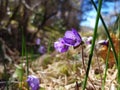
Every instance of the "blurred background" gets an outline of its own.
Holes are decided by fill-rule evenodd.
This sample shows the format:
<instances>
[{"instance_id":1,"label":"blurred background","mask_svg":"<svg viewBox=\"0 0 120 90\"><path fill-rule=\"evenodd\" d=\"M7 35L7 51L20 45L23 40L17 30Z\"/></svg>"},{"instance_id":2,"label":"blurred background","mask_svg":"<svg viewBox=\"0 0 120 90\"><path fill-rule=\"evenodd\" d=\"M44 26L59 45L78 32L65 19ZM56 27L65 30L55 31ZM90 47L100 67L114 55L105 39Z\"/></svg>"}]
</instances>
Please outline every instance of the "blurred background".
<instances>
[{"instance_id":1,"label":"blurred background","mask_svg":"<svg viewBox=\"0 0 120 90\"><path fill-rule=\"evenodd\" d=\"M64 54L59 55L54 49L53 45L56 40L58 40L58 38L62 37L66 30L68 30L72 28L74 28L80 32L81 36L90 36L92 35L95 23L96 16L96 12L90 0L0 0L0 90L4 90L4 86L7 86L7 81L20 81L26 82L26 78L29 73L33 74L37 73L40 77L42 82L43 82L47 85L45 86L49 86L48 84L52 85L52 81L56 81L59 77L58 76L62 73L63 77L65 75L69 76L69 75L73 75L72 78L75 76L77 71L80 72L77 68L78 67L82 64L77 62L80 58L82 56L78 55L77 50ZM120 16L120 0L103 0L101 14L109 30L113 32L117 33L118 27L118 16ZM102 24L100 20L99 23L97 36L100 36L100 38L105 39L107 38ZM55 76L55 80L49 79L50 83L46 82L48 78L45 78L51 74L47 73L49 72L53 74L50 75L55 74L55 75L52 76ZM55 66L51 63L56 61L60 61L61 59L61 62L57 64L55 62ZM99 0L94 0L94 1L97 7ZM42 72L43 70L48 67L48 71L47 69L44 74L44 72ZM16 88L13 83L13 89L10 90L16 90ZM71 68L73 68L74 74L73 73L71 74ZM17 87L23 87L18 84L17 83ZM28 60L33 63L28 64ZM71 60L69 63L66 61L70 59ZM41 75L45 76L43 79ZM16 76L13 80L13 78L16 74ZM57 73L57 75L56 72L60 72L61 73ZM76 82L76 77L74 81ZM65 79L64 83L67 80ZM27 90L25 89L20 89L23 90ZM49 64L51 64L51 68L50 66ZM61 68L63 69L59 69L59 67ZM61 77L59 78L63 80ZM78 51L80 51L79 48ZM6 81L5 83L3 82ZM45 89L48 90L50 89Z\"/></svg>"},{"instance_id":2,"label":"blurred background","mask_svg":"<svg viewBox=\"0 0 120 90\"><path fill-rule=\"evenodd\" d=\"M6 50L6 54L15 58L15 56L20 56L22 51L22 41L23 37L24 37L28 50L31 50L28 48L33 48L34 53L38 53L43 54L43 53L53 51L53 42L58 38L62 36L65 31L70 29L71 28L75 28L80 31L92 31L94 27L96 15L96 12L90 0L0 0L0 36L1 42L5 44L7 48ZM117 18L120 13L120 7L119 9L120 4L120 0L103 0L103 3L101 13L108 27L114 27L114 31L118 27L114 25L117 20ZM104 29L100 21L99 25L99 29ZM94 0L97 6L98 4L98 0ZM101 33L105 33L103 32L98 32ZM38 40L38 44L36 43Z\"/></svg>"}]
</instances>

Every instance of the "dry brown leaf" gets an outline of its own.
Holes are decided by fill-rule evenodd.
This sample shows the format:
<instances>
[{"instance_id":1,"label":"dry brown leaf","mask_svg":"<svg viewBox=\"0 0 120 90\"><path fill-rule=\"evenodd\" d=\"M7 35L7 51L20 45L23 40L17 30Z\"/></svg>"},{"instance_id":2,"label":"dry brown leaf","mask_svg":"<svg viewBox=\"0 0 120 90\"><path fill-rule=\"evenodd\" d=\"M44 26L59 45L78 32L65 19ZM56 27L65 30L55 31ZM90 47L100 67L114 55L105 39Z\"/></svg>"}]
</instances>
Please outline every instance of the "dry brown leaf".
<instances>
[{"instance_id":1,"label":"dry brown leaf","mask_svg":"<svg viewBox=\"0 0 120 90\"><path fill-rule=\"evenodd\" d=\"M110 36L112 40L113 44L115 48L116 53L118 54L119 50L119 41L118 37L114 36L116 35L112 33L110 33ZM105 60L106 60L106 58L108 50L108 46L103 45L103 46L100 47L98 54ZM111 48L110 53L109 60L108 64L109 62L109 67L111 67L115 64L114 53L113 55L113 50Z\"/></svg>"}]
</instances>

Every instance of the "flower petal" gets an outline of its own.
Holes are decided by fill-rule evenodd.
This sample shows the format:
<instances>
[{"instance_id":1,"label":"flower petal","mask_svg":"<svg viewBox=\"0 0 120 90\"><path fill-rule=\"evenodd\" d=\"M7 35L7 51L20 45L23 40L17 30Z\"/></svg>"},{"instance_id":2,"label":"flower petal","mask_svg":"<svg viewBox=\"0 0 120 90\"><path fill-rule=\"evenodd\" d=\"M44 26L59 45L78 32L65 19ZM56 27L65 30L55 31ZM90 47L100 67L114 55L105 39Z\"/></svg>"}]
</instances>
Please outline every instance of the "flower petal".
<instances>
[{"instance_id":1,"label":"flower petal","mask_svg":"<svg viewBox=\"0 0 120 90\"><path fill-rule=\"evenodd\" d=\"M73 32L71 31L66 31L64 37L69 38L75 40L76 38Z\"/></svg>"},{"instance_id":2,"label":"flower petal","mask_svg":"<svg viewBox=\"0 0 120 90\"><path fill-rule=\"evenodd\" d=\"M27 79L28 84L31 88L31 90L39 90L40 87L39 86L40 83L38 78L37 77L33 75L29 75Z\"/></svg>"},{"instance_id":3,"label":"flower petal","mask_svg":"<svg viewBox=\"0 0 120 90\"><path fill-rule=\"evenodd\" d=\"M108 45L108 40L100 40L98 43L98 44L103 45L109 46Z\"/></svg>"},{"instance_id":4,"label":"flower petal","mask_svg":"<svg viewBox=\"0 0 120 90\"><path fill-rule=\"evenodd\" d=\"M72 40L74 39L64 37L63 40L64 40L66 45L70 46L74 46L74 45L76 42L76 40Z\"/></svg>"},{"instance_id":5,"label":"flower petal","mask_svg":"<svg viewBox=\"0 0 120 90\"><path fill-rule=\"evenodd\" d=\"M45 54L46 52L46 48L44 46L40 46L38 49L38 52L42 54Z\"/></svg>"},{"instance_id":6,"label":"flower petal","mask_svg":"<svg viewBox=\"0 0 120 90\"><path fill-rule=\"evenodd\" d=\"M80 44L82 41L82 39L78 32L73 28L72 29L73 34L74 33L76 40L76 44L75 42L74 47L77 47L79 44L80 46Z\"/></svg>"},{"instance_id":7,"label":"flower petal","mask_svg":"<svg viewBox=\"0 0 120 90\"><path fill-rule=\"evenodd\" d=\"M63 38L60 38L59 40L54 43L54 48L59 52L66 52L68 50L69 46L65 45Z\"/></svg>"}]
</instances>

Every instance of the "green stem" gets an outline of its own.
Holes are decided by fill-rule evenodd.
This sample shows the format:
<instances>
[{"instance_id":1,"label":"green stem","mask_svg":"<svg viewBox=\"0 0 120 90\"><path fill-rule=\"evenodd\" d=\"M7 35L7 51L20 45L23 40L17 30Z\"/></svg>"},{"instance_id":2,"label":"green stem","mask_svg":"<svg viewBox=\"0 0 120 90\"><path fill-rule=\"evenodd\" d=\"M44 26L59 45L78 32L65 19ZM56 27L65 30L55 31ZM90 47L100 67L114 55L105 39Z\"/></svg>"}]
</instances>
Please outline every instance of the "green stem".
<instances>
[{"instance_id":1,"label":"green stem","mask_svg":"<svg viewBox=\"0 0 120 90\"><path fill-rule=\"evenodd\" d=\"M86 73L85 80L83 86L83 90L85 90L88 76L89 74L90 67L92 59L94 47L95 46L95 42L97 34L97 30L99 19L101 8L102 4L102 0L99 0L98 11L97 11L96 24L95 25L93 38L92 45L89 57L88 65Z\"/></svg>"}]
</instances>

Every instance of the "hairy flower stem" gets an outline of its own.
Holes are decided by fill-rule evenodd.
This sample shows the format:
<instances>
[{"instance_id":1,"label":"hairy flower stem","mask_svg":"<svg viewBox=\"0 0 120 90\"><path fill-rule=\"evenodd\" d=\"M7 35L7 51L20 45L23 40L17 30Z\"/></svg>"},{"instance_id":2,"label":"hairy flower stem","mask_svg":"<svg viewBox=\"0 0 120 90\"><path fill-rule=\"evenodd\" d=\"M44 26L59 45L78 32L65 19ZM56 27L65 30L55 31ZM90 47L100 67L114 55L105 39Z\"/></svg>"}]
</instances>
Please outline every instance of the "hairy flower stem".
<instances>
[{"instance_id":1,"label":"hairy flower stem","mask_svg":"<svg viewBox=\"0 0 120 90\"><path fill-rule=\"evenodd\" d=\"M99 70L101 69L100 65L100 61L98 57L97 50L95 47L96 57L96 59ZM101 87L102 85L102 74L100 72L101 83Z\"/></svg>"},{"instance_id":2,"label":"hairy flower stem","mask_svg":"<svg viewBox=\"0 0 120 90\"><path fill-rule=\"evenodd\" d=\"M86 69L84 57L84 46L82 44L82 61L83 67L86 73ZM96 90L96 89L92 81L89 77L88 75L88 78L94 88L94 90Z\"/></svg>"},{"instance_id":3,"label":"hairy flower stem","mask_svg":"<svg viewBox=\"0 0 120 90\"><path fill-rule=\"evenodd\" d=\"M97 30L99 19L101 8L102 4L102 0L99 0L98 8L96 20L96 24L95 25L93 38L92 45L89 57L88 65L85 78L83 85L83 90L85 90L86 86L89 73L91 63L93 54L94 46L95 46L95 42L97 34Z\"/></svg>"}]
</instances>

